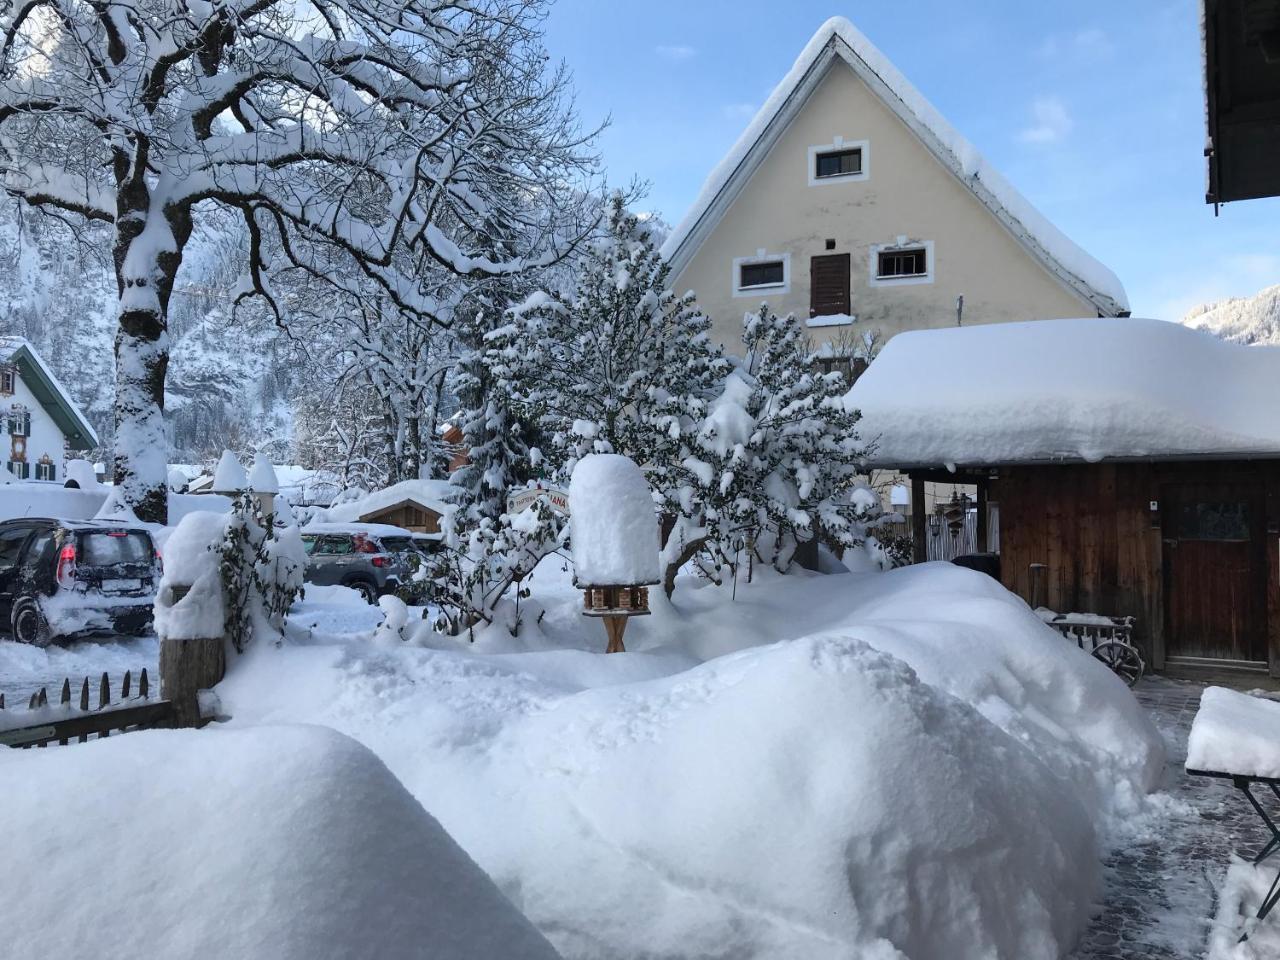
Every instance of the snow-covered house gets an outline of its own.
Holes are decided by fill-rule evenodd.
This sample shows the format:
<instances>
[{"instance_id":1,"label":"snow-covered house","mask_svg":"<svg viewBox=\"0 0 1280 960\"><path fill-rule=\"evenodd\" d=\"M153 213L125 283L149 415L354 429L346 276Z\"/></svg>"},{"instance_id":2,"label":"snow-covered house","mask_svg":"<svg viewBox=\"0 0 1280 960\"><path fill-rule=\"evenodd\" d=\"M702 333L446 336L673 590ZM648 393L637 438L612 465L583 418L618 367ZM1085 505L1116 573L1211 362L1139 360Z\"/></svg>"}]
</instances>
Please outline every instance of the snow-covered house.
<instances>
[{"instance_id":1,"label":"snow-covered house","mask_svg":"<svg viewBox=\"0 0 1280 960\"><path fill-rule=\"evenodd\" d=\"M336 503L316 514L314 521L345 523L357 522L389 524L425 534L439 534L441 530L441 519L448 507L447 503L451 489L448 481L428 479L402 481L391 486L342 503Z\"/></svg>"},{"instance_id":2,"label":"snow-covered house","mask_svg":"<svg viewBox=\"0 0 1280 960\"><path fill-rule=\"evenodd\" d=\"M17 337L0 337L0 422L9 439L3 463L12 478L62 482L67 450L91 450L100 443L95 431L64 387L28 341Z\"/></svg>"},{"instance_id":3,"label":"snow-covered house","mask_svg":"<svg viewBox=\"0 0 1280 960\"><path fill-rule=\"evenodd\" d=\"M1150 665L1157 670L1280 677L1280 419L1280 347L1243 346L1168 322L1137 319L1086 318L909 332L893 340L846 396L846 404L861 410L863 435L876 441L867 466L906 472L918 491L927 481L976 484L980 515L989 503L999 505L999 574L1004 585L1030 602L1059 611L1136 617L1135 632ZM913 496L915 540L923 543L927 517ZM1002 358L975 381L969 371L992 354Z\"/></svg>"},{"instance_id":4,"label":"snow-covered house","mask_svg":"<svg viewBox=\"0 0 1280 960\"><path fill-rule=\"evenodd\" d=\"M699 197L663 246L676 292L694 291L723 345L740 349L742 314L763 301L780 314L795 313L819 342L847 342L875 329L884 341L905 330L978 323L1065 317L1127 315L1126 291L1113 273L1061 233L1004 179L849 21L837 17L825 22L725 158L710 174Z\"/></svg>"}]
</instances>

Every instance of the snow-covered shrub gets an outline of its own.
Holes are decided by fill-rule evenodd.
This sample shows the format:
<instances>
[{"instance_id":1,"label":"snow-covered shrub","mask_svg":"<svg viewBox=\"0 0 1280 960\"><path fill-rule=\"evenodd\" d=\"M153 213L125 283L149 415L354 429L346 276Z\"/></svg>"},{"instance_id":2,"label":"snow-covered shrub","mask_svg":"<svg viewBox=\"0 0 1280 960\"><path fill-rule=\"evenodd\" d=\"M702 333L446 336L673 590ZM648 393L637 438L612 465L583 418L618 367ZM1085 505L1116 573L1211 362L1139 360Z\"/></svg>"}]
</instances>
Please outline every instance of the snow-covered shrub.
<instances>
[{"instance_id":1,"label":"snow-covered shrub","mask_svg":"<svg viewBox=\"0 0 1280 960\"><path fill-rule=\"evenodd\" d=\"M221 558L217 549L225 534L227 515L211 511L194 511L185 515L164 544L163 573L159 585L155 607L155 629L160 638L195 639L219 637L224 633L227 617L220 566ZM179 599L175 592L175 587L186 591Z\"/></svg>"},{"instance_id":2,"label":"snow-covered shrub","mask_svg":"<svg viewBox=\"0 0 1280 960\"><path fill-rule=\"evenodd\" d=\"M299 530L292 526L277 526L271 517L261 515L256 497L246 493L236 497L214 550L217 555L225 609L224 633L236 650L242 653L255 636L279 634L292 603L303 593L305 553Z\"/></svg>"}]
</instances>

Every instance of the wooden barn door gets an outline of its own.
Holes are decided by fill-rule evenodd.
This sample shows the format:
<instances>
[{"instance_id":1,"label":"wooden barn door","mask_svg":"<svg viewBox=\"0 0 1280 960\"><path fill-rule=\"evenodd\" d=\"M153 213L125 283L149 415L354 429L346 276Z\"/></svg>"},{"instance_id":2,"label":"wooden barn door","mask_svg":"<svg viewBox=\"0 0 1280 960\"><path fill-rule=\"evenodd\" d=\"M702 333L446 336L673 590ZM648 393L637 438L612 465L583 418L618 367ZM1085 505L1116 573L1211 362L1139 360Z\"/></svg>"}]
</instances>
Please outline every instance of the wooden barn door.
<instances>
[{"instance_id":1,"label":"wooden barn door","mask_svg":"<svg viewBox=\"0 0 1280 960\"><path fill-rule=\"evenodd\" d=\"M851 287L850 254L812 256L810 267L811 317L840 314L851 315Z\"/></svg>"},{"instance_id":2,"label":"wooden barn door","mask_svg":"<svg viewBox=\"0 0 1280 960\"><path fill-rule=\"evenodd\" d=\"M1166 486L1161 504L1163 544L1166 659L1209 659L1265 667L1267 658L1264 497L1260 486L1235 483L1195 483Z\"/></svg>"}]
</instances>

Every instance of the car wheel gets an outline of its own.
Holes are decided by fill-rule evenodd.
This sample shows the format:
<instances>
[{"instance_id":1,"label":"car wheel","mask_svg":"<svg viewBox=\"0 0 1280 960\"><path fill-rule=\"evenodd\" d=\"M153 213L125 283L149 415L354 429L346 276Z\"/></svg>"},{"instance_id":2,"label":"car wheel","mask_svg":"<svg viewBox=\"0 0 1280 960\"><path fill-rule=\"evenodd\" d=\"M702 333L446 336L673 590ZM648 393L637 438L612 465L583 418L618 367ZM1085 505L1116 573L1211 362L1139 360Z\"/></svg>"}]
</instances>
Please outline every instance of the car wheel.
<instances>
[{"instance_id":1,"label":"car wheel","mask_svg":"<svg viewBox=\"0 0 1280 960\"><path fill-rule=\"evenodd\" d=\"M372 583L363 580L351 581L347 585L358 592L367 603L372 604L376 604L378 600L378 593L376 588Z\"/></svg>"},{"instance_id":2,"label":"car wheel","mask_svg":"<svg viewBox=\"0 0 1280 960\"><path fill-rule=\"evenodd\" d=\"M11 629L13 637L16 641L38 647L46 647L53 638L47 622L35 598L25 597L16 601L12 609L11 622Z\"/></svg>"}]
</instances>

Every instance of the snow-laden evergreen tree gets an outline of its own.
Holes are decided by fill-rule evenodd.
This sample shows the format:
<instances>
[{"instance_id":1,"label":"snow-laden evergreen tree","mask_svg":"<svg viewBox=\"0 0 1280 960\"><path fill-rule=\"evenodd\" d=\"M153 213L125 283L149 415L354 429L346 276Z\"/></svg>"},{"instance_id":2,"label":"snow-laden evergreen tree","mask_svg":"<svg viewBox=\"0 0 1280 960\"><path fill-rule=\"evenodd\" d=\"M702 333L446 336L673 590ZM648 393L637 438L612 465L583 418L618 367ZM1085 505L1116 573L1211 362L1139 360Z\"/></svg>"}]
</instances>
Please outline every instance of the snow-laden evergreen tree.
<instances>
[{"instance_id":1,"label":"snow-laden evergreen tree","mask_svg":"<svg viewBox=\"0 0 1280 960\"><path fill-rule=\"evenodd\" d=\"M237 296L260 298L280 317L289 307L273 288L272 275L287 266L335 289L363 296L369 283L398 311L438 319L442 307L416 274L423 265L461 278L498 275L562 256L558 199L577 192L577 183L543 174L582 164L583 135L564 99L564 73L547 74L539 33L543 10L538 0L366 0L218 0L208 3L143 0L115 5L82 0L20 0L0 11L0 183L27 204L109 226L116 284L115 480L141 519L163 522L167 512L163 401L169 357L168 321L171 297L194 229L212 211L239 217L248 235ZM489 210L484 173L494 168L542 193L544 229L510 262L473 254Z\"/></svg>"},{"instance_id":2,"label":"snow-laden evergreen tree","mask_svg":"<svg viewBox=\"0 0 1280 960\"><path fill-rule=\"evenodd\" d=\"M652 486L661 492L669 487L682 436L699 423L729 364L710 338L710 321L697 308L693 295L676 296L668 287L669 269L645 223L627 210L622 194L612 195L604 235L590 241L577 265L577 284L571 296L536 294L512 312L511 323L489 337L494 368L502 386L529 417L534 418L553 441L545 453L553 468L567 476L577 458L589 452L615 452L641 463Z\"/></svg>"},{"instance_id":3,"label":"snow-laden evergreen tree","mask_svg":"<svg viewBox=\"0 0 1280 960\"><path fill-rule=\"evenodd\" d=\"M846 410L842 400L849 384L840 372L820 373L804 332L793 316L779 317L762 304L759 312L745 316L743 334L747 364L729 375L682 459L687 487L685 496L704 504L703 528L686 535L690 541L699 538L722 561L739 538L782 571L789 567L797 544L819 536L840 550L862 544L867 524L879 515L879 503L860 480L857 467L868 451L857 435L858 413ZM668 588L675 571L668 567Z\"/></svg>"}]
</instances>

